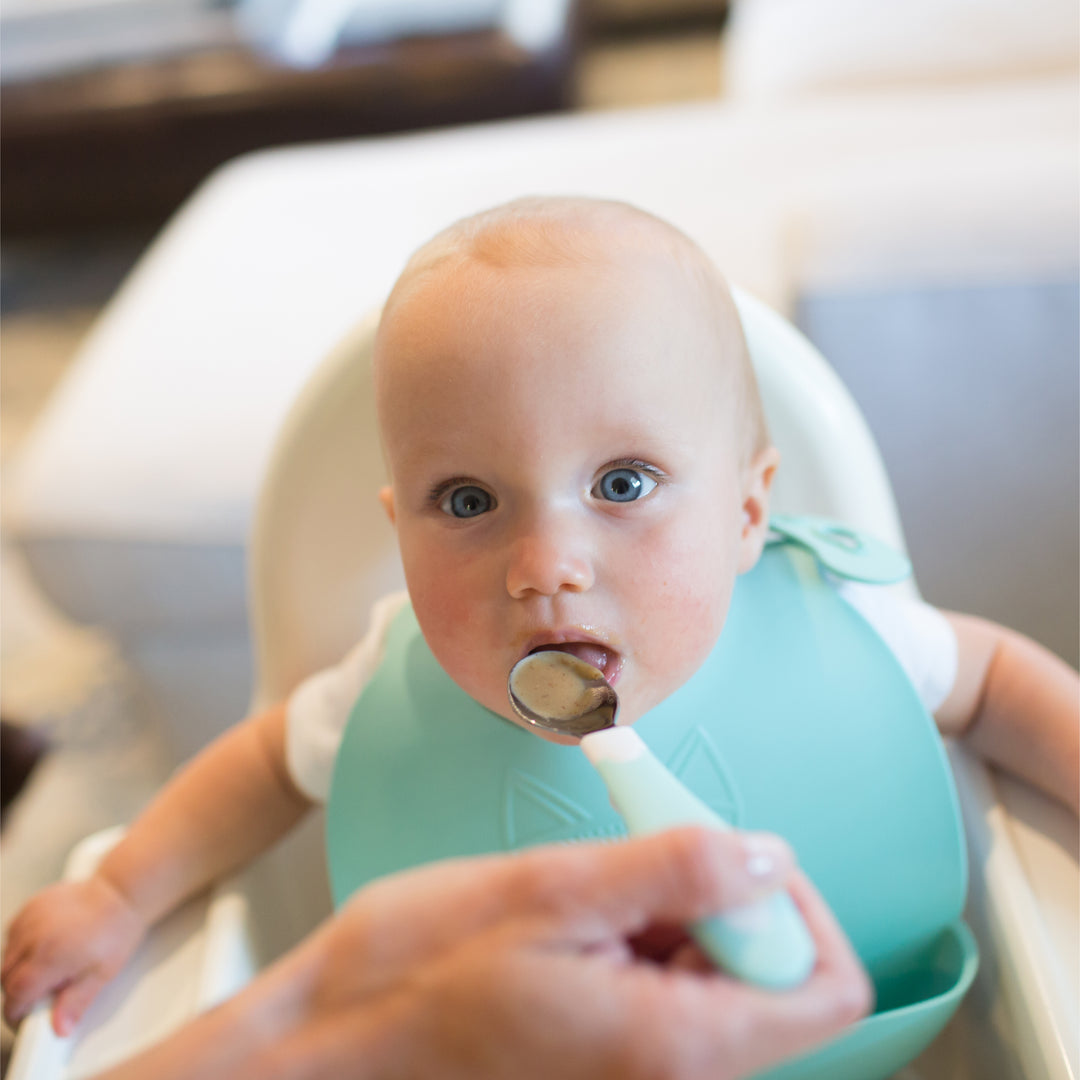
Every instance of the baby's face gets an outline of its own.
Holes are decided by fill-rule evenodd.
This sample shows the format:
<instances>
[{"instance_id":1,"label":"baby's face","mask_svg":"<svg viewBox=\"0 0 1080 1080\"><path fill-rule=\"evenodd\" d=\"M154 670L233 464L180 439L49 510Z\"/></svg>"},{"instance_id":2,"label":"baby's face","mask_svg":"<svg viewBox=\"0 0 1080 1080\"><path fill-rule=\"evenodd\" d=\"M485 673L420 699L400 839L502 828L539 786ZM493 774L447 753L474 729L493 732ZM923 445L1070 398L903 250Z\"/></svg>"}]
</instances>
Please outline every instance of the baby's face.
<instances>
[{"instance_id":1,"label":"baby's face","mask_svg":"<svg viewBox=\"0 0 1080 1080\"><path fill-rule=\"evenodd\" d=\"M469 260L426 276L388 313L380 330L378 349L380 417L393 485L384 495L396 527L411 598L426 641L447 673L473 698L507 719L516 720L507 700L507 675L516 662L535 649L558 645L601 668L620 696L620 723L632 722L684 683L710 653L724 623L736 574L753 563L760 549L764 507L747 495L772 478L741 467L729 388L714 330L689 309L680 280L666 266L495 268Z\"/></svg>"}]
</instances>

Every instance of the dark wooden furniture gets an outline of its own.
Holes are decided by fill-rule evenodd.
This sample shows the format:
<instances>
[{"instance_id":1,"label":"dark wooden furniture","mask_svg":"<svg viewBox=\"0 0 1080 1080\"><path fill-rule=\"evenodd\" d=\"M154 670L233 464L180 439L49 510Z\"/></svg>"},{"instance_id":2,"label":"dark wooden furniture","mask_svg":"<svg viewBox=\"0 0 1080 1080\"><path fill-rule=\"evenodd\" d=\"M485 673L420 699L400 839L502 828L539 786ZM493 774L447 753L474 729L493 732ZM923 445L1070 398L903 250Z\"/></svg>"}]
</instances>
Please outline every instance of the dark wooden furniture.
<instances>
[{"instance_id":1,"label":"dark wooden furniture","mask_svg":"<svg viewBox=\"0 0 1080 1080\"><path fill-rule=\"evenodd\" d=\"M577 36L572 14L557 44L542 53L529 53L497 31L441 36L341 51L326 67L308 71L286 68L244 49L230 47L4 87L0 99L0 153L3 161L0 218L4 236L161 221L216 165L245 152L269 146L492 119L559 109L570 105Z\"/></svg>"}]
</instances>

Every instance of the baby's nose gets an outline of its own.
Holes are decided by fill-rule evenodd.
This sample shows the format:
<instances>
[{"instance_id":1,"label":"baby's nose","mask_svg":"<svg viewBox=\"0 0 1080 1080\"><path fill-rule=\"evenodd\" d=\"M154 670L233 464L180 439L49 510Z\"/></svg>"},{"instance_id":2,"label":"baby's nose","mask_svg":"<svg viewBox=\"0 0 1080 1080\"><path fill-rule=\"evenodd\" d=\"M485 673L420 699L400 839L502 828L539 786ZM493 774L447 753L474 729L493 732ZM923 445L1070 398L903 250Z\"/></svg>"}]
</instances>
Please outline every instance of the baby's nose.
<instances>
[{"instance_id":1,"label":"baby's nose","mask_svg":"<svg viewBox=\"0 0 1080 1080\"><path fill-rule=\"evenodd\" d=\"M507 574L507 589L512 598L521 599L531 594L552 596L563 590L581 592L590 588L594 581L592 563L582 545L569 536L547 535L533 535L519 538L512 547Z\"/></svg>"}]
</instances>

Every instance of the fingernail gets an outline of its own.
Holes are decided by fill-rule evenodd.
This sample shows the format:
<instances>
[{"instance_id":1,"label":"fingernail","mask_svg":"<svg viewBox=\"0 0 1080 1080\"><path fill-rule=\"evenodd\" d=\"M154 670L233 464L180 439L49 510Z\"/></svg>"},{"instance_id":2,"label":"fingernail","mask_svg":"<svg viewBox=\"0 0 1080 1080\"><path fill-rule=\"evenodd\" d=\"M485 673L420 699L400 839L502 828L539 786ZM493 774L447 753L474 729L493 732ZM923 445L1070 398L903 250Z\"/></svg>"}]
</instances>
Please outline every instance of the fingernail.
<instances>
[{"instance_id":1,"label":"fingernail","mask_svg":"<svg viewBox=\"0 0 1080 1080\"><path fill-rule=\"evenodd\" d=\"M792 861L789 847L782 839L770 833L746 833L741 837L745 860L744 866L746 873L757 883L782 880L791 871Z\"/></svg>"}]
</instances>

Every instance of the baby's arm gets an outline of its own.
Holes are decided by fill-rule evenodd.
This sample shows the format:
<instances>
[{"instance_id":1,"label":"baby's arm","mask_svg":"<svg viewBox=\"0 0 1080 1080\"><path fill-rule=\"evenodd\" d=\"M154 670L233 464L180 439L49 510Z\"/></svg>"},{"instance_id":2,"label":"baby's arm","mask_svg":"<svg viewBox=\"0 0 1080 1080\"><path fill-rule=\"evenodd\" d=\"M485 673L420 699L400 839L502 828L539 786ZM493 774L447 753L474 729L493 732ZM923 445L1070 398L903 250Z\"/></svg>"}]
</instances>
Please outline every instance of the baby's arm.
<instances>
[{"instance_id":1,"label":"baby's arm","mask_svg":"<svg viewBox=\"0 0 1080 1080\"><path fill-rule=\"evenodd\" d=\"M14 1024L40 999L54 993L53 1024L59 1033L67 1033L100 990L123 966L150 926L180 903L217 878L251 859L290 829L312 804L293 785L285 766L285 705L280 705L252 717L221 736L176 775L136 821L87 882L57 884L32 898L11 923L1 975L5 992L5 1016Z\"/></svg>"},{"instance_id":2,"label":"baby's arm","mask_svg":"<svg viewBox=\"0 0 1080 1080\"><path fill-rule=\"evenodd\" d=\"M956 633L958 646L958 671L953 690L934 716L943 734L962 736L981 756L1028 781L1080 812L1080 681L1076 672L1053 653L1022 635L982 619L948 612L944 613Z\"/></svg>"}]
</instances>

